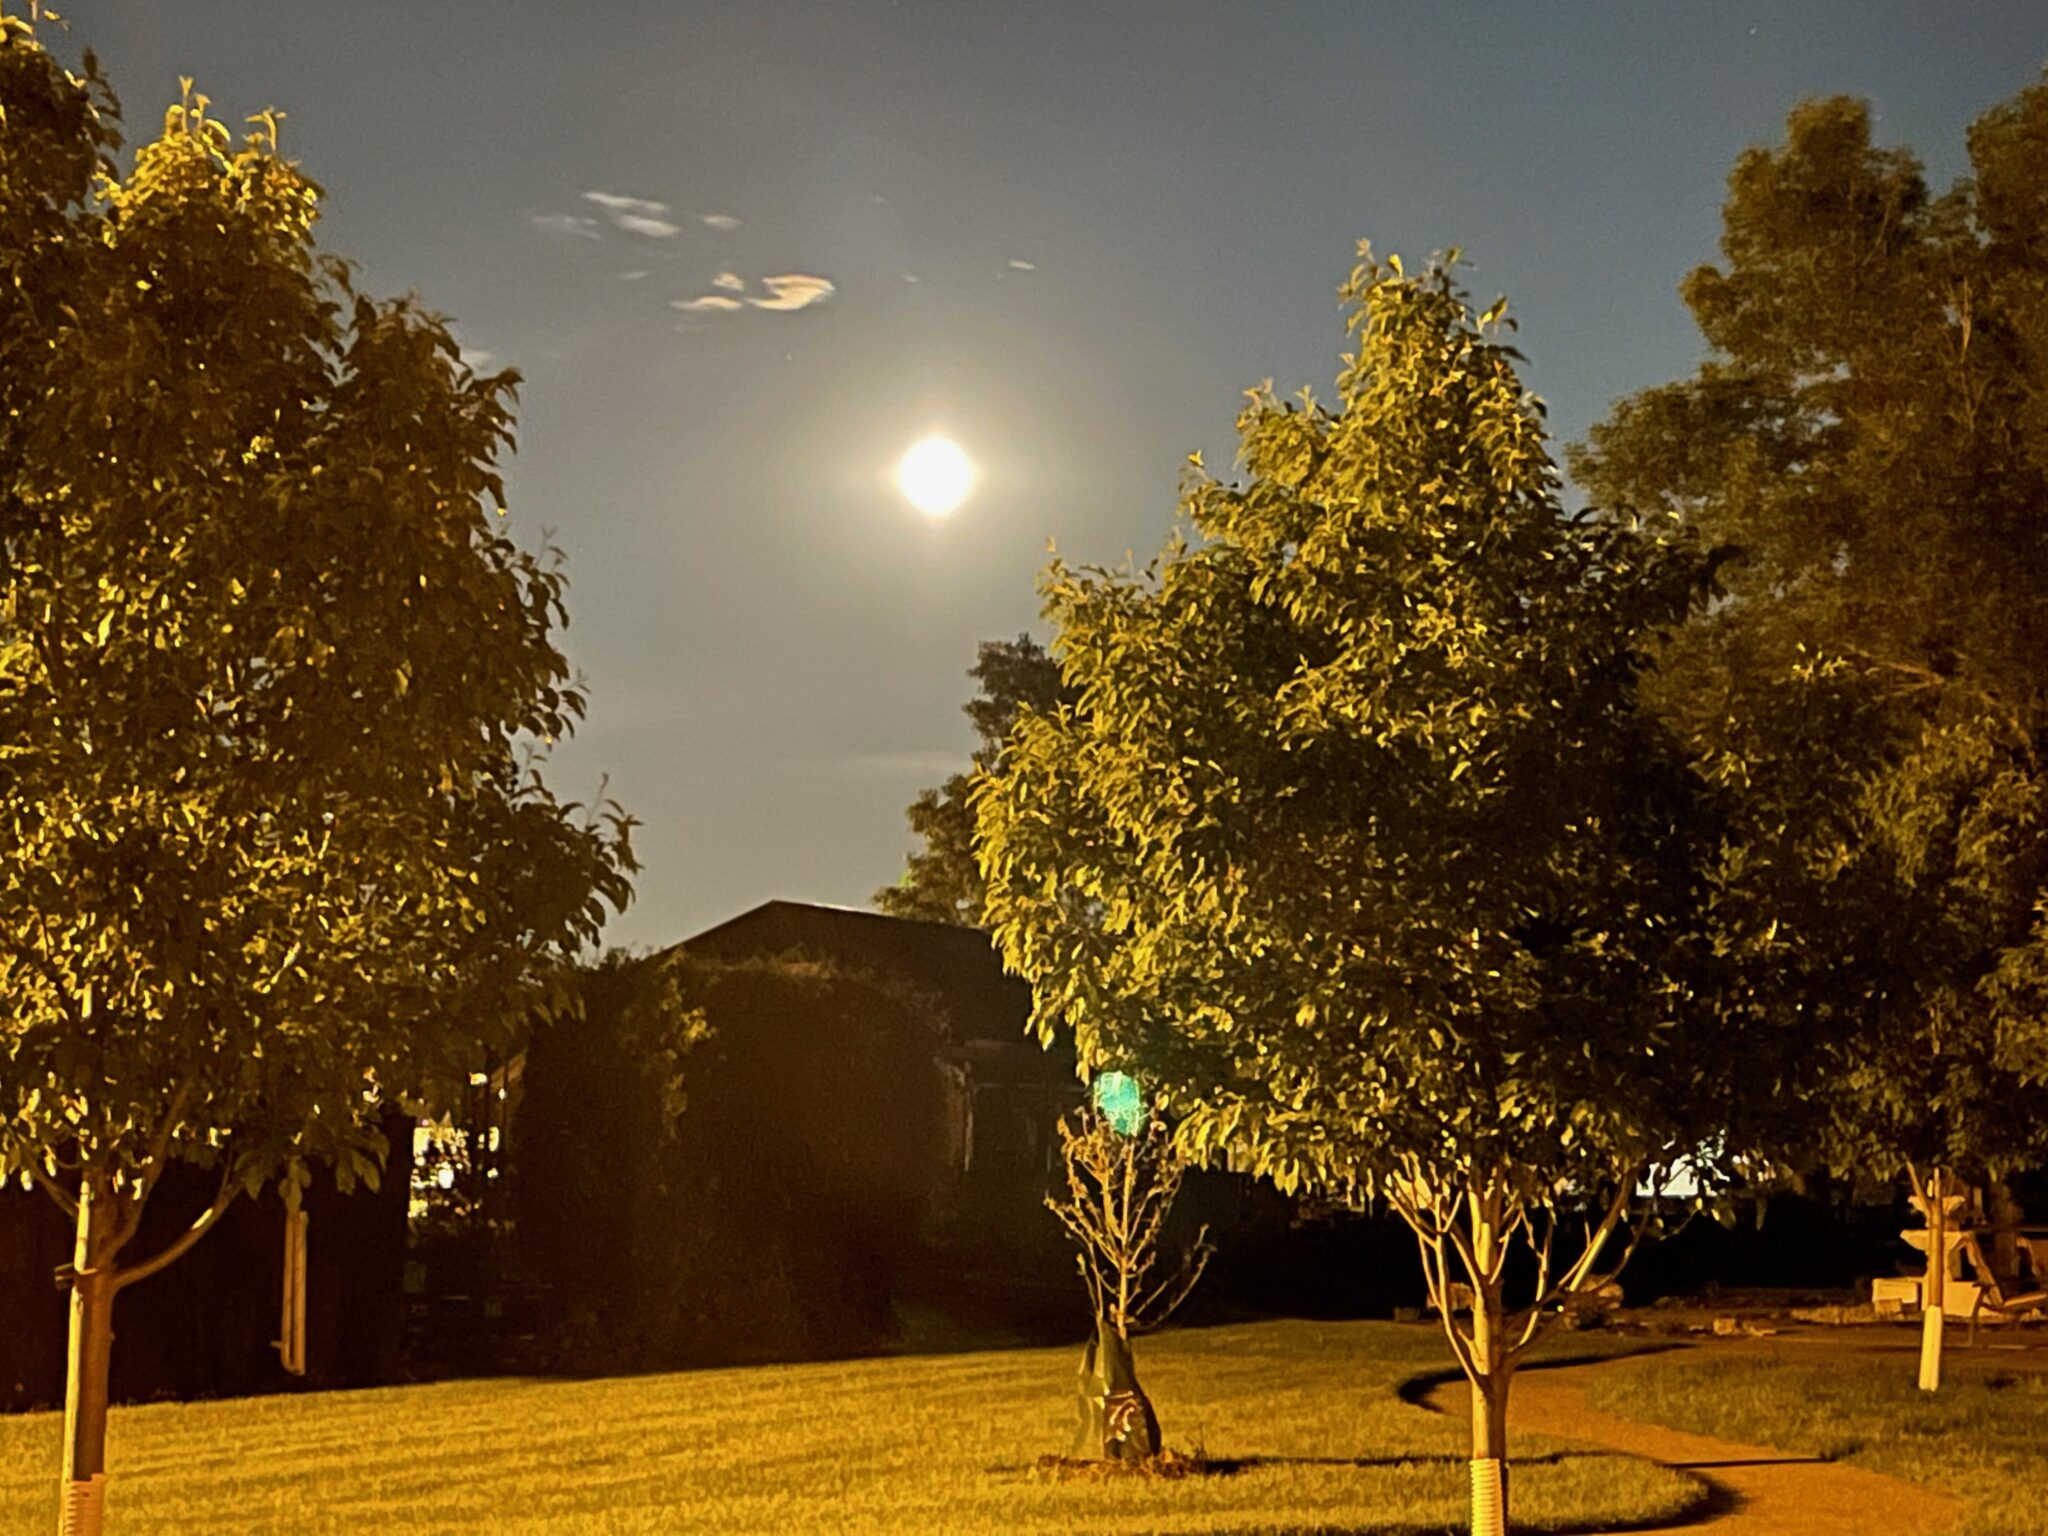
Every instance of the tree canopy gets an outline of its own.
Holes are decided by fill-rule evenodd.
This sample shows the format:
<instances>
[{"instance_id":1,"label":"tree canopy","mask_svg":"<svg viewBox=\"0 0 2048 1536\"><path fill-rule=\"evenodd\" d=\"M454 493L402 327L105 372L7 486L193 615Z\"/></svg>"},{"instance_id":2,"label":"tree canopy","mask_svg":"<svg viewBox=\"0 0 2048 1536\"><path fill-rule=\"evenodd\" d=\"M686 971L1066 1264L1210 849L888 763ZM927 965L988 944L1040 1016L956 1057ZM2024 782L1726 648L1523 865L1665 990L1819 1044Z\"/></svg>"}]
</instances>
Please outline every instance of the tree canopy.
<instances>
[{"instance_id":1,"label":"tree canopy","mask_svg":"<svg viewBox=\"0 0 2048 1536\"><path fill-rule=\"evenodd\" d=\"M1815 1101L1804 1152L1841 1170L1891 1174L1905 1164L1960 1167L1981 1178L2048 1153L2048 1108L2022 1088L2048 1067L2038 976L2048 944L2048 845L2039 831L2048 793L2039 758L2048 700L2048 363L2038 341L2048 323L2048 82L1986 112L1968 134L1972 175L1937 195L1909 150L1874 146L1865 105L1839 98L1806 103L1790 115L1783 144L1744 153L1730 176L1720 263L1695 270L1682 289L1711 351L1694 376L1621 401L1574 457L1575 475L1605 504L1666 511L1739 555L1726 569L1730 599L1672 649L1659 699L1666 715L1745 791L1748 851L1723 888L1724 945L1749 956L1761 1005L1805 1018L1793 1080Z\"/></svg>"},{"instance_id":2,"label":"tree canopy","mask_svg":"<svg viewBox=\"0 0 2048 1536\"><path fill-rule=\"evenodd\" d=\"M440 318L413 301L375 301L312 238L320 191L280 150L274 112L238 141L190 88L124 172L115 159L117 106L91 60L75 75L52 59L27 21L0 26L0 870L0 1175L26 1174L80 1218L79 1292L89 1310L176 1257L235 1196L279 1179L292 1199L315 1163L331 1163L343 1185L377 1176L384 1108L461 1085L485 1038L554 996L558 968L629 895L627 819L559 803L538 774L533 753L569 733L584 706L557 640L566 615L561 569L505 531L497 461L510 445L515 373L473 373ZM180 1243L143 1258L125 1253L146 1199L173 1160L219 1169L219 1194Z\"/></svg>"},{"instance_id":3,"label":"tree canopy","mask_svg":"<svg viewBox=\"0 0 2048 1536\"><path fill-rule=\"evenodd\" d=\"M1040 1031L1069 1028L1086 1065L1134 1073L1175 1121L1182 1146L1297 1189L1382 1192L1415 1227L1447 1322L1453 1249L1489 1316L1451 1339L1474 1383L1502 1401L1517 1341L1500 1338L1503 1252L1527 1234L1545 1266L1536 1302L1587 1283L1645 1168L1698 1146L1726 1095L1709 1037L1692 919L1712 838L1711 807L1677 743L1637 702L1637 683L1655 645L1705 591L1710 566L1670 524L1564 513L1541 418L1498 334L1503 305L1474 316L1444 263L1415 276L1366 256L1346 288L1353 342L1333 407L1255 389L1239 421L1241 482L1219 481L1194 462L1183 500L1186 529L1145 573L1050 567L1042 586L1070 703L1021 712L1002 756L975 788L989 918L1009 963L1033 982ZM1574 1258L1550 1249L1560 1209L1590 1200L1594 1240Z\"/></svg>"}]
</instances>

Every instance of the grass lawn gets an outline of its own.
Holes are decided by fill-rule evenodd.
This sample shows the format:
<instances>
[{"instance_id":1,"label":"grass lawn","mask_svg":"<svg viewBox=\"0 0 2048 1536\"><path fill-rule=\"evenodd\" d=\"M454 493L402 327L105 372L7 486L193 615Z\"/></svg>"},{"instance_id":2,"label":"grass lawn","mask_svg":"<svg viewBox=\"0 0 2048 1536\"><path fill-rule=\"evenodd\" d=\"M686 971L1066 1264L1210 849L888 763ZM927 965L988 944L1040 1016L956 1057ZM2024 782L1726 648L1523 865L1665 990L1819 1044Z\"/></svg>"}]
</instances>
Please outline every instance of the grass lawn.
<instances>
[{"instance_id":1,"label":"grass lawn","mask_svg":"<svg viewBox=\"0 0 2048 1536\"><path fill-rule=\"evenodd\" d=\"M1913 1357L1803 1360L1787 1349L1769 1357L1745 1356L1684 1362L1648 1358L1590 1383L1588 1395L1593 1407L1682 1429L1851 1462L1937 1489L1954 1497L1969 1512L1954 1536L2039 1536L2048 1526L2048 1371L1980 1366L1951 1352L1940 1393L1919 1393Z\"/></svg>"},{"instance_id":2,"label":"grass lawn","mask_svg":"<svg viewBox=\"0 0 2048 1536\"><path fill-rule=\"evenodd\" d=\"M174 1532L492 1532L1000 1532L1007 1536L1096 1532L1440 1532L1463 1525L1466 1427L1400 1400L1399 1384L1448 1363L1442 1337L1429 1327L1284 1321L1172 1333L1143 1341L1138 1361L1171 1445L1236 1467L1180 1479L1054 1480L1035 1468L1039 1457L1068 1449L1078 1348L920 1357L586 1381L502 1380L115 1410L110 1427L109 1531L124 1536ZM1517 1529L1554 1532L1657 1521L1691 1505L1696 1484L1630 1457L1554 1453L1532 1440L1513 1471ZM0 1417L0 1533L42 1535L53 1527L61 1416Z\"/></svg>"}]
</instances>

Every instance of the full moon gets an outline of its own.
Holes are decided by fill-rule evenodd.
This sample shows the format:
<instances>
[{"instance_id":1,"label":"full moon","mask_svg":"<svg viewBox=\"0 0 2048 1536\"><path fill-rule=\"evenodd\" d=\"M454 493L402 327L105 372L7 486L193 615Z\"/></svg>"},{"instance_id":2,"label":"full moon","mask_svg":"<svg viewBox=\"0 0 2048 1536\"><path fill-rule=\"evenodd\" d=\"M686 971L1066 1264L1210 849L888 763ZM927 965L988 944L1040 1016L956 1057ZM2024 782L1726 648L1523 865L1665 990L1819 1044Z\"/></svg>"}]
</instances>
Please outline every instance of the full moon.
<instances>
[{"instance_id":1,"label":"full moon","mask_svg":"<svg viewBox=\"0 0 2048 1536\"><path fill-rule=\"evenodd\" d=\"M916 443L906 451L895 469L896 484L912 505L929 518L943 518L964 502L976 479L976 468L961 447L947 436L932 435Z\"/></svg>"}]
</instances>

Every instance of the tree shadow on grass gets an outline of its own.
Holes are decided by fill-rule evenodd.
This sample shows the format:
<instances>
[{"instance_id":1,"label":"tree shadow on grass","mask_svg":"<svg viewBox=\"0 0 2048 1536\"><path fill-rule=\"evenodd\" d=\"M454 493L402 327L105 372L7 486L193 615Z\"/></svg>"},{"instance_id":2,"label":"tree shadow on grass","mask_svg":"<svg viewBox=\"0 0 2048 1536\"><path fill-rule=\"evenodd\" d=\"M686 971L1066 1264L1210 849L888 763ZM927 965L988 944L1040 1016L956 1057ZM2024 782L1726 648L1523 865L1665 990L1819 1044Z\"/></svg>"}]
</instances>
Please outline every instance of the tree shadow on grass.
<instances>
[{"instance_id":1,"label":"tree shadow on grass","mask_svg":"<svg viewBox=\"0 0 2048 1536\"><path fill-rule=\"evenodd\" d=\"M1687 1343L1659 1340L1646 1340L1638 1347L1618 1352L1570 1354L1542 1358L1516 1367L1514 1373L1516 1377L1572 1367L1636 1359L1692 1348ZM1407 1377L1395 1387L1395 1396L1409 1405L1433 1412L1426 1399L1439 1388L1464 1382L1466 1378L1460 1369L1442 1368Z\"/></svg>"},{"instance_id":2,"label":"tree shadow on grass","mask_svg":"<svg viewBox=\"0 0 2048 1536\"><path fill-rule=\"evenodd\" d=\"M1135 1479L1169 1481L1233 1477L1262 1469L1315 1468L1390 1470L1436 1466L1461 1473L1469 1463L1454 1454L1348 1457L1249 1454L1223 1457L1177 1457L1171 1469L1160 1473L1141 1465L1128 1466L1048 1456L1035 1464L999 1464L983 1469L992 1475L1033 1475L1078 1481ZM1590 1536L1594 1533L1678 1530L1727 1514L1745 1501L1724 1485L1674 1467L1693 1486L1694 1498L1676 1512L1636 1519L1617 1517L1563 1524L1518 1522L1518 1528L1537 1536ZM1303 1527L1289 1536L1461 1536L1464 1526L1446 1527L1425 1522ZM1621 1452L1562 1450L1513 1458L1513 1467L1555 1466L1579 1460L1628 1459Z\"/></svg>"}]
</instances>

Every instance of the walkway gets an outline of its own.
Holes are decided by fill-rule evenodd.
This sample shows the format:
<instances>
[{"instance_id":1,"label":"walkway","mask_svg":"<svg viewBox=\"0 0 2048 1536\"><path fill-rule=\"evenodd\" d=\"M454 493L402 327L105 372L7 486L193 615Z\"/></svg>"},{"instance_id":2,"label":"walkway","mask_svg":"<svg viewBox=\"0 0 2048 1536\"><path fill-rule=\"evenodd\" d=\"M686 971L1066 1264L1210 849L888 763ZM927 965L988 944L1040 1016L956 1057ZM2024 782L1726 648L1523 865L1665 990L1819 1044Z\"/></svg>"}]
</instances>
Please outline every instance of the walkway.
<instances>
[{"instance_id":1,"label":"walkway","mask_svg":"<svg viewBox=\"0 0 2048 1536\"><path fill-rule=\"evenodd\" d=\"M1510 1432L1579 1442L1643 1457L1701 1479L1711 1492L1706 1507L1670 1529L1721 1536L1928 1536L1948 1529L1960 1512L1951 1501L1922 1487L1850 1465L1817 1460L1793 1453L1668 1429L1595 1411L1584 1402L1584 1384L1597 1373L1629 1368L1624 1360L1549 1369L1532 1367L1516 1375L1510 1395ZM1469 1412L1466 1386L1462 1380L1435 1389L1426 1400L1436 1410L1461 1417Z\"/></svg>"}]
</instances>

